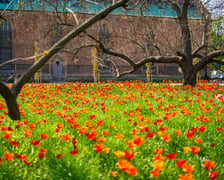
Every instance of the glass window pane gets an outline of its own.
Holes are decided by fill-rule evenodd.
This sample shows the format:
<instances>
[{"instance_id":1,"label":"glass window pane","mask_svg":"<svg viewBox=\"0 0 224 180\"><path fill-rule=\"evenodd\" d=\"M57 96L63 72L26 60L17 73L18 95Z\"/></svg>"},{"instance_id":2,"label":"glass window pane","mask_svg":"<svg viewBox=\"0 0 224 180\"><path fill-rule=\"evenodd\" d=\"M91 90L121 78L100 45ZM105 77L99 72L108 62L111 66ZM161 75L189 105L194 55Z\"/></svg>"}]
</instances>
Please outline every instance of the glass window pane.
<instances>
[{"instance_id":1,"label":"glass window pane","mask_svg":"<svg viewBox=\"0 0 224 180\"><path fill-rule=\"evenodd\" d=\"M4 20L0 25L0 62L2 63L8 60L12 59L12 36L11 25L8 21ZM12 70L12 63L9 63L4 66L0 68L2 70Z\"/></svg>"}]
</instances>

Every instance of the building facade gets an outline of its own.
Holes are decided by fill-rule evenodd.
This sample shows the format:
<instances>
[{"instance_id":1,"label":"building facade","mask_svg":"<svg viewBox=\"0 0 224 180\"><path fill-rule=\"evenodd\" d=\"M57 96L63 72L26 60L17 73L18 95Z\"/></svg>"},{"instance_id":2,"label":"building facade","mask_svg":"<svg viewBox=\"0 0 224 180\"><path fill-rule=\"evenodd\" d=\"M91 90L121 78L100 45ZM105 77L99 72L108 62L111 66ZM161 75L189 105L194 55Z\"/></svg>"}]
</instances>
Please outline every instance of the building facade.
<instances>
[{"instance_id":1,"label":"building facade","mask_svg":"<svg viewBox=\"0 0 224 180\"><path fill-rule=\"evenodd\" d=\"M12 12L13 15L9 15L6 19L2 19L0 23L0 64L3 64L9 60L14 60L0 67L0 75L3 80L11 76L19 75L27 71L34 62L34 58L27 58L35 55L35 53L40 54L47 50L71 30L83 22L106 6L108 2L70 0L56 3L58 1L48 1L48 3L35 3L35 1L29 0L28 4L20 4L16 1L10 4L9 0L0 0L0 7L3 11ZM168 4L159 2L148 1L139 5L136 9L128 11L121 8L115 10L104 19L98 22L89 28L87 32L101 41L108 49L125 54L136 61L146 56L145 50L147 49L149 55L172 55L174 51L181 48L180 41L180 30L177 24L176 14ZM89 38L83 33L71 41L64 47L41 68L40 73L41 79L47 81L62 81L91 80L93 72L93 58L91 49L95 42ZM113 70L113 63L116 64L120 72L132 69L131 67L120 59L108 55L98 51L97 54L97 59L100 65L99 69L100 79L112 79L116 78L116 74ZM192 5L189 10L190 19L193 42L193 47L200 45L202 38L200 19L200 15L197 11L196 7ZM182 77L175 64L151 64L151 72L154 77ZM145 75L146 67L143 67L132 74L126 76L125 78L130 78L145 79Z\"/></svg>"}]
</instances>

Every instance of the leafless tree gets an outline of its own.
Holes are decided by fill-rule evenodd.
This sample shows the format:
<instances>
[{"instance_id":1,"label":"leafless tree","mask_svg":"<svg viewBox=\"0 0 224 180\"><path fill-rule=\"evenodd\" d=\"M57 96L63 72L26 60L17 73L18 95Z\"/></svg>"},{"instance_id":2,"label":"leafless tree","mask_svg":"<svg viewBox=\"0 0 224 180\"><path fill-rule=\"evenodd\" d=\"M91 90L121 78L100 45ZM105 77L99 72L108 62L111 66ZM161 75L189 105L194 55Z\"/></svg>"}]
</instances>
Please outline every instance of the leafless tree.
<instances>
[{"instance_id":1,"label":"leafless tree","mask_svg":"<svg viewBox=\"0 0 224 180\"><path fill-rule=\"evenodd\" d=\"M224 14L224 4L222 0L202 0L202 1L204 5L208 10L209 11L214 15L212 16L223 16Z\"/></svg>"},{"instance_id":2,"label":"leafless tree","mask_svg":"<svg viewBox=\"0 0 224 180\"><path fill-rule=\"evenodd\" d=\"M149 62L158 63L175 63L180 67L183 77L183 85L190 85L194 86L196 83L196 73L205 67L207 64L212 63L220 64L224 65L224 62L215 58L222 56L224 52L220 49L208 53L208 41L207 41L209 21L209 17L205 15L201 15L203 23L203 32L202 30L203 37L201 42L197 44L197 47L193 46L194 42L194 38L192 37L190 20L188 16L188 9L192 2L194 3L197 1L187 0L167 0L167 1L177 15L176 22L178 26L180 33L176 35L181 37L175 43L176 47L174 48L169 42L169 37L165 35L162 44L155 42L154 32L152 26L149 24L149 33L151 33L151 37L150 41L153 42L153 48L157 50L157 55L151 56L138 56L138 52L146 53L146 47L139 42L138 38L143 38L145 35L147 40L147 34L138 33L138 29L134 29L137 35L136 38L132 38L126 37L126 39L132 42L139 47L142 51L136 51L132 57L125 54L125 46L120 46L123 51L124 52L116 51L112 48L108 48L106 43L93 35L87 30L91 25L107 16L111 11L121 6L126 7L127 0L122 0L112 4L82 24L73 29L65 36L51 47L46 54L41 56L38 62L37 62L24 74L20 77L15 79L12 89L9 89L4 83L0 82L0 92L6 101L8 108L10 117L15 120L20 119L19 111L16 102L16 98L23 86L34 74L41 67L55 54L61 49L72 39L81 34L91 39L92 44L86 44L76 49L77 53L82 48L90 47L94 46L104 53L117 58L129 64L132 69L128 71L120 72L116 64L119 61L112 61L113 65L118 77L131 73L135 71L144 65ZM166 54L161 50L164 45L166 47L165 51L170 51L169 55ZM206 11L202 5L200 12ZM200 59L194 64L194 58ZM124 38L121 34L119 38ZM197 0L198 4L202 3ZM136 5L134 3L133 9Z\"/></svg>"},{"instance_id":3,"label":"leafless tree","mask_svg":"<svg viewBox=\"0 0 224 180\"><path fill-rule=\"evenodd\" d=\"M98 13L76 28L75 28L66 35L60 40L54 44L51 48L42 55L37 62L32 65L28 70L28 71L21 76L17 78L15 78L15 80L11 89L5 84L2 82L0 82L0 94L2 95L6 102L8 109L8 114L11 119L15 120L19 120L20 118L20 114L17 103L16 99L23 86L35 73L36 72L55 54L62 48L72 39L78 35L83 32L92 25L98 21L104 18L113 10L117 8L122 6L126 6L127 1L129 0L121 0L111 4L103 10Z\"/></svg>"},{"instance_id":4,"label":"leafless tree","mask_svg":"<svg viewBox=\"0 0 224 180\"><path fill-rule=\"evenodd\" d=\"M177 15L176 21L179 29L180 29L180 37L177 44L179 47L175 48L169 45L169 35L166 34L163 39L163 46L170 49L168 50L173 53L168 55L164 54L158 54L155 56L144 57L139 59L136 61L137 55L133 58L125 54L107 47L104 43L94 36L89 33L88 37L95 41L98 45L98 49L111 56L113 56L121 59L131 66L132 68L131 70L119 73L119 69L116 68L117 76L120 77L126 74L132 73L147 63L151 62L156 63L173 63L177 64L180 68L182 73L183 79L183 85L190 85L195 86L196 82L196 74L210 63L214 63L224 65L224 62L217 59L217 57L223 56L223 52L221 49L210 52L208 48L209 46L209 37L210 15L203 4L199 1L185 0L182 1L178 0L167 0L166 2L171 6L173 10ZM191 20L188 16L189 7L193 3L197 3L199 8L198 10L201 14L200 13L201 19L200 21L201 25L201 32L202 36L201 38L201 42L197 44L197 48L194 44L194 38L192 37L191 24L190 26ZM154 42L154 48L159 46L159 42ZM197 57L197 62L193 61ZM158 44L158 46L155 45Z\"/></svg>"}]
</instances>

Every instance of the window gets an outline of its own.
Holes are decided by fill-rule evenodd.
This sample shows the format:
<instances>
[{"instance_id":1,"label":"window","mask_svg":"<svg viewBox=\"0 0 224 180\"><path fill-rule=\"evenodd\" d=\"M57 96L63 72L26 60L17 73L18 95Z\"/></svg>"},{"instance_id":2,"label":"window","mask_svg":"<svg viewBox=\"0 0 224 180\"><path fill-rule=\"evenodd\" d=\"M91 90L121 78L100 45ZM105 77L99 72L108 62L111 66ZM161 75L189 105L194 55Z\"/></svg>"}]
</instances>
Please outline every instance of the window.
<instances>
[{"instance_id":1,"label":"window","mask_svg":"<svg viewBox=\"0 0 224 180\"><path fill-rule=\"evenodd\" d=\"M63 30L62 26L57 24L57 26L56 24L53 30L52 29L51 37L52 35L51 40L51 45L53 45L60 40L63 36Z\"/></svg>"},{"instance_id":2,"label":"window","mask_svg":"<svg viewBox=\"0 0 224 180\"><path fill-rule=\"evenodd\" d=\"M106 26L104 23L102 27L101 25L100 28L98 35L100 42L104 43L105 44L109 43L110 39L110 37L109 33L106 28Z\"/></svg>"},{"instance_id":3,"label":"window","mask_svg":"<svg viewBox=\"0 0 224 180\"><path fill-rule=\"evenodd\" d=\"M108 55L103 53L104 52L99 52L99 57L102 61L103 67L100 68L100 69L101 74L109 74L111 73L110 66L111 68L111 64L109 58L109 56ZM105 45L107 45L110 41L110 36L105 24L103 24L100 28L98 34L99 41L101 42Z\"/></svg>"},{"instance_id":4,"label":"window","mask_svg":"<svg viewBox=\"0 0 224 180\"><path fill-rule=\"evenodd\" d=\"M8 60L12 59L12 35L11 24L6 20L5 20L1 22L0 27L0 65ZM1 67L1 70L12 70L12 63L9 63Z\"/></svg>"},{"instance_id":5,"label":"window","mask_svg":"<svg viewBox=\"0 0 224 180\"><path fill-rule=\"evenodd\" d=\"M145 48L149 51L149 55L153 55L154 45L153 46L154 39L154 35L152 30L150 29L145 29L144 32L144 38Z\"/></svg>"},{"instance_id":6,"label":"window","mask_svg":"<svg viewBox=\"0 0 224 180\"><path fill-rule=\"evenodd\" d=\"M8 5L9 1L10 0L0 0L0 3L7 3Z\"/></svg>"}]
</instances>

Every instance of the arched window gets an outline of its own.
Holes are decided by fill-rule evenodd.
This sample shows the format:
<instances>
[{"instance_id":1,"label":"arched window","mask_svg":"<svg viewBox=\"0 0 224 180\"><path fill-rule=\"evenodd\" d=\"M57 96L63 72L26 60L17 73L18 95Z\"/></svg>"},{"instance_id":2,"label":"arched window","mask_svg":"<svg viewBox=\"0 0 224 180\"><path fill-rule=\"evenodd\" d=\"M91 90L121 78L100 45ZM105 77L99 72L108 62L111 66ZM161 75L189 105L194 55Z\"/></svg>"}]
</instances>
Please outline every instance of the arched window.
<instances>
[{"instance_id":1,"label":"arched window","mask_svg":"<svg viewBox=\"0 0 224 180\"><path fill-rule=\"evenodd\" d=\"M53 30L52 29L51 36L52 36L51 39L51 44L52 46L57 42L63 37L63 30L62 26L57 24L57 26L56 24Z\"/></svg>"},{"instance_id":2,"label":"arched window","mask_svg":"<svg viewBox=\"0 0 224 180\"><path fill-rule=\"evenodd\" d=\"M106 26L104 23L101 27L101 24L100 27L98 35L100 42L104 43L105 44L109 43L110 39L110 36L108 30L107 31Z\"/></svg>"},{"instance_id":3,"label":"arched window","mask_svg":"<svg viewBox=\"0 0 224 180\"><path fill-rule=\"evenodd\" d=\"M110 74L112 73L110 67L111 67L111 63L109 59L109 56L106 54L100 51L99 50L98 57L101 61L101 62L103 65L104 66L100 67L100 73L103 74ZM105 45L107 45L110 41L110 35L107 28L105 24L102 25L100 24L98 35L99 41Z\"/></svg>"},{"instance_id":4,"label":"arched window","mask_svg":"<svg viewBox=\"0 0 224 180\"><path fill-rule=\"evenodd\" d=\"M6 20L5 20L0 23L0 64L1 64L8 60L12 59L12 33L11 24ZM1 67L1 70L12 70L12 63L7 63L7 64Z\"/></svg>"}]
</instances>

